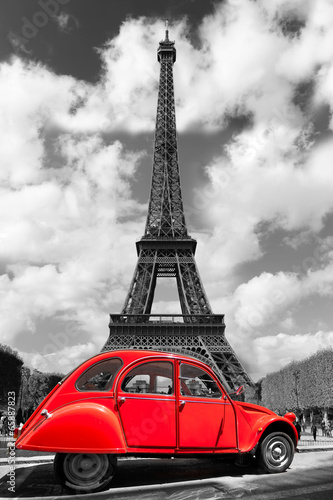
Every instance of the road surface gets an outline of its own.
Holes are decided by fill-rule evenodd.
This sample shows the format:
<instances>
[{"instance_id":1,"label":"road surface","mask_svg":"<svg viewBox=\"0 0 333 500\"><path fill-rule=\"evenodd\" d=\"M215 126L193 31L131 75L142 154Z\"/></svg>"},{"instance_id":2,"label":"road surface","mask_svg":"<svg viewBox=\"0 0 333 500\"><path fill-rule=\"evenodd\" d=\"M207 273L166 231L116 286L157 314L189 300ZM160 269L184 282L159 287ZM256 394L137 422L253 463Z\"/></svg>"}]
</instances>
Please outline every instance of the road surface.
<instances>
[{"instance_id":1,"label":"road surface","mask_svg":"<svg viewBox=\"0 0 333 500\"><path fill-rule=\"evenodd\" d=\"M92 498L100 500L108 499L123 500L133 499L156 500L201 500L247 498L254 500L333 500L333 451L297 453L291 467L285 473L272 475L258 472L255 467L245 469L226 463L221 459L124 459L119 461L118 470L111 489L106 492L84 495L85 500ZM0 498L46 498L58 499L73 498L55 482L52 470L52 462L39 464L26 464L17 466L15 473L15 493L8 491L8 476L2 477L6 472L4 467L0 467Z\"/></svg>"}]
</instances>

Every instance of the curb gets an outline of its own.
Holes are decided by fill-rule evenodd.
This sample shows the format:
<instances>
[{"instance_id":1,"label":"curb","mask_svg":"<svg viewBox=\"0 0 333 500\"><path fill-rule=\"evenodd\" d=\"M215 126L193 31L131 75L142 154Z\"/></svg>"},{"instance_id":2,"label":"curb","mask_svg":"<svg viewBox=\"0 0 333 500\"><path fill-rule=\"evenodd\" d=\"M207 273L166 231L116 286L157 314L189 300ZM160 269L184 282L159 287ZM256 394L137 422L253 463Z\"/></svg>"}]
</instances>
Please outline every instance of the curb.
<instances>
[{"instance_id":1,"label":"curb","mask_svg":"<svg viewBox=\"0 0 333 500\"><path fill-rule=\"evenodd\" d=\"M32 457L19 457L15 458L15 464L21 465L22 464L26 464L37 463L35 464L49 462L53 461L54 457L54 455L49 455L51 456L39 457L38 456ZM8 458L0 458L0 466L4 465L8 465Z\"/></svg>"},{"instance_id":2,"label":"curb","mask_svg":"<svg viewBox=\"0 0 333 500\"><path fill-rule=\"evenodd\" d=\"M327 451L333 451L333 446L329 446L325 447L324 446L320 447L321 446L312 447L308 447L304 446L304 447L301 446L297 448L298 453L314 452Z\"/></svg>"}]
</instances>

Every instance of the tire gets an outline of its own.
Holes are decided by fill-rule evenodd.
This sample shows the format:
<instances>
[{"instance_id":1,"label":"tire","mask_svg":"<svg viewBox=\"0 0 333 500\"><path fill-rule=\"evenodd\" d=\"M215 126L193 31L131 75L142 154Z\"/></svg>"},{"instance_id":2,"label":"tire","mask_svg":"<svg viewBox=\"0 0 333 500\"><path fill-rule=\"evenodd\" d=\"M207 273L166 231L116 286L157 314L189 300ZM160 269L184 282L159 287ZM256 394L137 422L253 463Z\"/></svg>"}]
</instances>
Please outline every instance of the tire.
<instances>
[{"instance_id":1,"label":"tire","mask_svg":"<svg viewBox=\"0 0 333 500\"><path fill-rule=\"evenodd\" d=\"M117 460L116 456L105 454L90 454L86 453L74 454L67 454L59 453L55 455L54 466L54 472L57 479L63 486L77 493L88 493L100 491L107 489L111 482L116 470Z\"/></svg>"},{"instance_id":2,"label":"tire","mask_svg":"<svg viewBox=\"0 0 333 500\"><path fill-rule=\"evenodd\" d=\"M291 465L294 455L294 445L291 439L288 435L281 432L275 432L266 436L260 444L259 447L258 465L265 471L271 473L278 473L283 472Z\"/></svg>"}]
</instances>

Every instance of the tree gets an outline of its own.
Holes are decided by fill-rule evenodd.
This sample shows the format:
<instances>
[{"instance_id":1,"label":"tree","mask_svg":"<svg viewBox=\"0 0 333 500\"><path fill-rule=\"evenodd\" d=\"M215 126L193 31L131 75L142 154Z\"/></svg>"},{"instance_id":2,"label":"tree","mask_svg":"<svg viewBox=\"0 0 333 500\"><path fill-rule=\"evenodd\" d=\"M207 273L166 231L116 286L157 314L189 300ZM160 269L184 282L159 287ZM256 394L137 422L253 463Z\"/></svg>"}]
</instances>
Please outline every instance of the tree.
<instances>
[{"instance_id":1,"label":"tree","mask_svg":"<svg viewBox=\"0 0 333 500\"><path fill-rule=\"evenodd\" d=\"M63 375L58 373L43 373L35 369L32 372L28 367L24 367L22 377L22 394L21 403L22 409L26 412L27 410L36 409L37 407L47 395L63 377Z\"/></svg>"},{"instance_id":2,"label":"tree","mask_svg":"<svg viewBox=\"0 0 333 500\"><path fill-rule=\"evenodd\" d=\"M17 401L17 399L21 382L21 368L23 364L23 360L19 356L17 352L13 350L8 346L0 344L0 378L1 382L0 389L0 403L1 407L7 407L8 401L8 392L15 392Z\"/></svg>"}]
</instances>

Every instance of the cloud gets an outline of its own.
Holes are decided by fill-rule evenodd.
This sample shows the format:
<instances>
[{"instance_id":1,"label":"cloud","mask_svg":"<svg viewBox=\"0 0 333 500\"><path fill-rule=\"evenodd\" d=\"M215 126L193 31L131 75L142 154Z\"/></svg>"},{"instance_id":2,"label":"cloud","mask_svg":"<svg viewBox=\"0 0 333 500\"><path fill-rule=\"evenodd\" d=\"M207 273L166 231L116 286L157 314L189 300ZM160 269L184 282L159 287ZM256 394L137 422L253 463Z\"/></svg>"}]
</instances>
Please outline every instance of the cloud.
<instances>
[{"instance_id":1,"label":"cloud","mask_svg":"<svg viewBox=\"0 0 333 500\"><path fill-rule=\"evenodd\" d=\"M29 51L26 46L27 40L19 35L11 31L8 34L8 39L11 44L13 48L15 53L22 53L26 55L30 55L31 54L31 50Z\"/></svg>"},{"instance_id":2,"label":"cloud","mask_svg":"<svg viewBox=\"0 0 333 500\"><path fill-rule=\"evenodd\" d=\"M66 347L58 351L55 345L49 345L55 352L47 354L42 354L38 352L28 353L20 351L20 354L25 364L35 369L45 372L53 372L66 374L76 366L90 357L96 354L96 348L93 342L90 342L86 344L80 344L70 347Z\"/></svg>"},{"instance_id":3,"label":"cloud","mask_svg":"<svg viewBox=\"0 0 333 500\"><path fill-rule=\"evenodd\" d=\"M297 331L291 315L310 297L315 296L324 298L333 296L333 263L321 266L319 262L316 270L308 270L304 276L300 277L295 273L279 272L275 274L265 272L238 286L234 292L229 298L229 318L232 317L235 330L240 338L256 338L269 331L275 336L277 324L289 330L293 328ZM275 329L270 330L273 324Z\"/></svg>"},{"instance_id":4,"label":"cloud","mask_svg":"<svg viewBox=\"0 0 333 500\"><path fill-rule=\"evenodd\" d=\"M272 32L271 26L264 18L264 11L253 2L246 2L241 8L219 4L214 15L205 18L199 31L200 47L194 47L189 37L190 27L184 19L173 23L170 27L170 36L177 41L176 45L178 57L174 68L177 111L177 124L179 132L200 127L208 131L224 127L229 114L249 113L253 112L250 100L261 92L261 105L264 111L268 103L278 109L284 99L283 92L290 93L292 89L280 78L272 79L275 58L288 46L288 42L278 31ZM162 21L142 17L128 20L121 25L118 35L104 45L99 51L103 66L102 77L99 85L92 89L82 105L78 109L73 120L89 127L100 127L105 130L123 129L134 133L154 129L159 66L151 51L152 41L163 38L164 26ZM279 88L280 92L274 92L274 87Z\"/></svg>"},{"instance_id":5,"label":"cloud","mask_svg":"<svg viewBox=\"0 0 333 500\"><path fill-rule=\"evenodd\" d=\"M331 165L333 156L333 144L331 140L323 142L313 147L310 153L303 160L303 164L299 164L303 156L293 143L298 134L291 129L280 124L267 130L266 134L257 136L257 129L240 133L228 147L227 155L215 159L206 169L211 181L211 187L201 191L201 199L197 196L193 198L194 205L202 212L206 212L206 223L211 232L205 238L205 249L209 248L212 257L210 263L221 273L232 273L238 264L261 257L263 252L260 240L265 231L280 228L288 232L296 231L317 234L324 228L326 216L332 212L333 204L331 195L333 180ZM256 150L258 137L264 138ZM196 199L202 203L196 205Z\"/></svg>"},{"instance_id":6,"label":"cloud","mask_svg":"<svg viewBox=\"0 0 333 500\"><path fill-rule=\"evenodd\" d=\"M75 28L79 28L79 23L77 19L72 15L71 15L64 11L61 11L59 15L55 16L53 16L53 18L56 22L60 30L66 33L70 32L71 31Z\"/></svg>"},{"instance_id":7,"label":"cloud","mask_svg":"<svg viewBox=\"0 0 333 500\"><path fill-rule=\"evenodd\" d=\"M54 343L52 323L55 319L66 327L69 318L79 326L81 337L93 331L95 351L101 348L107 334L107 317L112 303L118 309L126 294L125 284L129 283L135 263L135 253L123 262L122 247L132 245L144 223L146 208L132 198L132 184L136 169L145 154L127 150L119 141L109 142L97 133L84 135L72 125L72 133L68 134L60 125L71 117L71 108L78 98L86 92L85 84L69 77L59 76L41 65L23 62L17 58L9 63L2 63L0 70L0 98L3 111L0 121L2 168L0 174L0 267L3 271L0 280L1 309L0 320L3 341L19 348L22 335L32 337L31 349L39 341L39 350L53 366L55 357L50 357L50 343L56 347L56 352L67 353L66 349L72 349L78 338L68 337L63 346ZM39 322L49 320L49 325L41 336ZM92 325L99 326L103 323L104 330L95 332ZM26 359L38 359L25 352ZM90 343L84 352L91 352ZM68 356L64 366L69 364Z\"/></svg>"},{"instance_id":8,"label":"cloud","mask_svg":"<svg viewBox=\"0 0 333 500\"><path fill-rule=\"evenodd\" d=\"M177 124L180 131L201 127L208 131L225 127L230 116L244 114L259 119L273 118L276 113L283 113L286 104L292 101L297 83L313 77L318 66L329 67L332 59L331 26L331 6L323 0L316 2L307 12L300 2L294 1L291 6L284 2L254 2L247 0L241 2L217 3L214 14L205 17L198 30L198 44L194 47L190 37L190 26L184 18L170 25L170 37L176 40L177 60L174 68L177 110ZM162 21L149 18L127 19L121 26L118 34L98 50L102 63L101 79L94 87L85 85L85 96L81 92L70 119L62 122L71 132L71 127L83 130L116 130L121 129L133 132L154 130L159 66L152 52L152 44L163 38L164 26ZM298 37L290 38L281 28L279 23L287 14L303 20L304 24ZM63 11L57 19L64 27L70 18ZM302 53L307 54L311 46L311 57L304 57ZM323 9L325 15L319 15Z\"/></svg>"},{"instance_id":9,"label":"cloud","mask_svg":"<svg viewBox=\"0 0 333 500\"><path fill-rule=\"evenodd\" d=\"M269 336L264 336L256 339L252 342L250 342L248 347L251 351L251 359L247 358L250 364L254 379L257 380L265 375L279 370L288 364L293 361L299 361L314 354L319 350L332 346L333 342L333 331L317 331L319 332L292 335L281 333L273 337Z\"/></svg>"},{"instance_id":10,"label":"cloud","mask_svg":"<svg viewBox=\"0 0 333 500\"><path fill-rule=\"evenodd\" d=\"M231 139L205 167L209 182L193 194L191 209L202 216L207 228L207 234L198 236L199 242L210 256L209 261L202 258L200 264L210 281L220 281L224 293L229 293L235 271L240 264L260 259L265 254L261 242L264 235L279 229L291 234L295 242L299 232L313 238L324 228L327 216L332 212L333 206L331 198L333 145L331 136L317 128L316 115L323 104L333 106L331 100L333 11L332 4L326 1L308 2L239 2L235 0L225 6L221 4L214 15L207 17L201 27L201 38L208 55L206 73L200 92L206 98L197 101L204 102L210 117L218 114L219 120L209 119L205 124L224 126L239 112L247 117L243 127L236 128ZM195 91L199 76L190 85ZM286 20L294 21L293 26L285 27ZM230 68L231 77L224 69ZM208 86L216 84L214 91ZM215 286L214 294L219 292Z\"/></svg>"},{"instance_id":11,"label":"cloud","mask_svg":"<svg viewBox=\"0 0 333 500\"><path fill-rule=\"evenodd\" d=\"M302 296L301 286L297 276L280 272L275 275L268 273L263 273L259 276L251 279L248 283L239 286L235 292L233 298L237 305L237 309L235 313L235 322L241 332L248 336L259 336L261 331L270 324L278 323L281 317L283 318L286 311L290 310L290 306L295 306Z\"/></svg>"},{"instance_id":12,"label":"cloud","mask_svg":"<svg viewBox=\"0 0 333 500\"><path fill-rule=\"evenodd\" d=\"M170 25L170 37L176 40L177 60L174 68L177 110L177 124L180 131L198 128L207 130L220 129L226 126L230 117L236 115L246 115L258 120L272 119L282 113L292 102L298 83L313 79L319 71L321 85L319 92L327 100L332 62L332 6L325 0L313 2L254 2L246 0L240 3L236 1L216 3L215 13L204 18L198 30L198 44L194 47L190 37L190 26L184 18ZM118 34L98 50L102 63L101 79L95 86L81 85L81 91L70 118L63 115L59 116L62 126L87 131L127 130L135 133L154 129L159 66L152 52L152 44L163 38L164 24L159 20L141 17L126 20L121 26ZM281 22L289 16L302 21L297 36L291 37L281 28ZM67 28L70 16L63 12L57 18L60 26ZM302 118L292 106L293 120L299 123Z\"/></svg>"},{"instance_id":13,"label":"cloud","mask_svg":"<svg viewBox=\"0 0 333 500\"><path fill-rule=\"evenodd\" d=\"M314 95L299 97L304 82L316 81L318 68L327 71L331 63L331 5L323 0L310 5L300 2L233 2L217 4L215 12L203 20L198 32L199 42L195 47L190 40L188 23L183 19L170 26L170 37L177 40L178 57L174 68L177 109L177 125L180 132L197 128L208 131L225 128L233 116L246 115L249 123L241 132L236 131L225 151L206 166L211 183L193 195L193 211L201 213L212 207L208 223L212 228L212 237L200 235L199 242L206 245L211 241L212 264L208 273L217 268L224 274L242 262L259 258L262 254L257 228L263 220L289 231L307 229L318 232L323 226L324 216L331 211L330 190L331 177L329 165L332 153L330 140L325 144L317 143L317 133L303 108L305 98L313 105L320 99L328 99L330 85L323 76L314 87ZM101 83L89 92L73 116L71 124L86 130L99 128L105 130L123 129L135 133L153 129L155 120L156 95L158 79L158 63L152 64L151 45L152 39L160 39L164 29L162 22L142 17L125 21L118 34L100 50L103 66ZM310 60L303 56L310 44L314 46ZM284 26L287 19L293 20L296 31ZM317 166L319 161L323 164L322 175L318 177Z\"/></svg>"},{"instance_id":14,"label":"cloud","mask_svg":"<svg viewBox=\"0 0 333 500\"><path fill-rule=\"evenodd\" d=\"M43 168L44 143L46 133L58 128L58 121L65 121L66 117L70 117L70 109L71 103L85 92L85 85L68 76L57 76L42 65L24 62L18 58L13 58L11 62L0 64L0 103L2 110L0 121L0 131L5 140L1 141L0 151L2 159L2 166L0 174L0 180L13 186L38 183L47 178L47 172Z\"/></svg>"},{"instance_id":15,"label":"cloud","mask_svg":"<svg viewBox=\"0 0 333 500\"><path fill-rule=\"evenodd\" d=\"M255 379L262 377L268 372L278 370L293 360L300 360L314 353L319 349L332 345L333 339L333 334L330 330L319 328L326 323L322 317L322 308L317 312L316 307L312 305L314 298L318 298L322 303L326 299L332 300L333 294L333 270L331 244L327 240L316 253L317 260L313 259L314 269L309 269L302 277L294 273L279 272L275 274L265 272L238 286L235 291L224 296L222 300L214 299L213 304L214 308L219 311L223 310L226 316L226 337L238 355ZM316 333L306 331L299 321L299 316L310 303L311 313L309 322Z\"/></svg>"}]
</instances>

